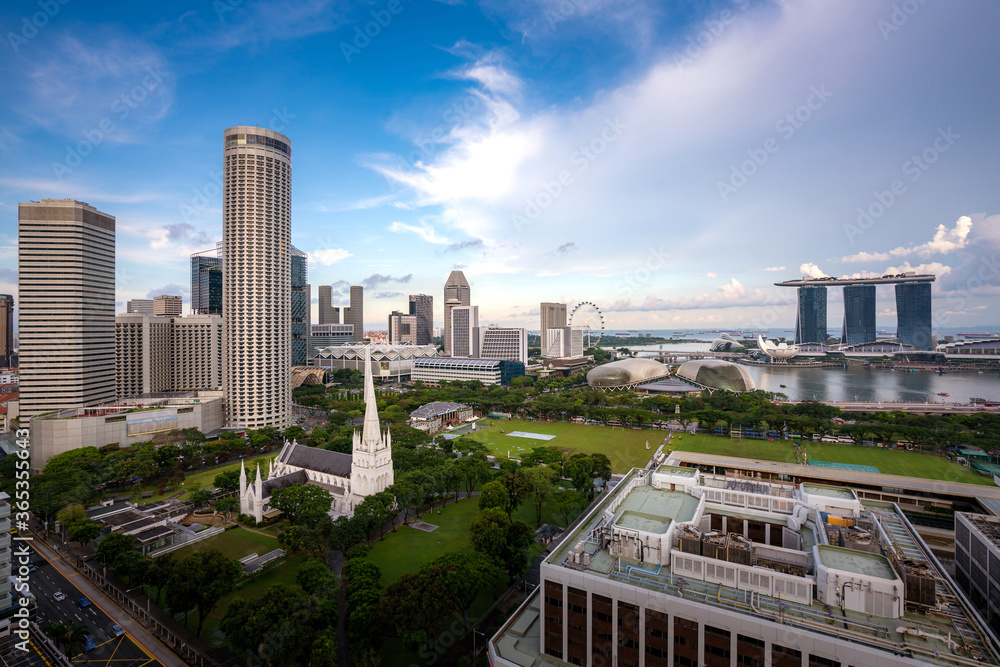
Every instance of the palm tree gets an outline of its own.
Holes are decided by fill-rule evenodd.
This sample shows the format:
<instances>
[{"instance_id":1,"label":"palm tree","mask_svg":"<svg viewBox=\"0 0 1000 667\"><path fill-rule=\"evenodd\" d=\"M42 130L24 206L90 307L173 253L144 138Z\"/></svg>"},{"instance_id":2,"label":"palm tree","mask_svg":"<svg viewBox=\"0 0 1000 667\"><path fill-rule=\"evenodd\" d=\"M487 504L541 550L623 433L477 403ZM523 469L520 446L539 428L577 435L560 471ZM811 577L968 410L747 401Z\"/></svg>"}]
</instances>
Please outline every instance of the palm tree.
<instances>
[{"instance_id":1,"label":"palm tree","mask_svg":"<svg viewBox=\"0 0 1000 667\"><path fill-rule=\"evenodd\" d=\"M82 651L85 640L88 633L87 627L82 625L74 626L69 623L54 621L48 623L45 627L45 631L62 649L64 654L71 659Z\"/></svg>"}]
</instances>

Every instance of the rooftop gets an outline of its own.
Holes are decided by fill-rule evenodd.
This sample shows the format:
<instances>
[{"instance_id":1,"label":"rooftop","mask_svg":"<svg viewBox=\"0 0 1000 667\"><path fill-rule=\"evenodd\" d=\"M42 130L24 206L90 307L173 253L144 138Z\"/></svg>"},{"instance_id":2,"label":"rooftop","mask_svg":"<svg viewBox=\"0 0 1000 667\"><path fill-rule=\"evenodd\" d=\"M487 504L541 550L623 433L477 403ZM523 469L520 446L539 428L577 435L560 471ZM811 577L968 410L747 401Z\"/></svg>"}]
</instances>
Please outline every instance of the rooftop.
<instances>
[{"instance_id":1,"label":"rooftop","mask_svg":"<svg viewBox=\"0 0 1000 667\"><path fill-rule=\"evenodd\" d=\"M460 403L436 401L424 405L411 412L411 418L418 419L429 419L467 408L468 406Z\"/></svg>"},{"instance_id":2,"label":"rooftop","mask_svg":"<svg viewBox=\"0 0 1000 667\"><path fill-rule=\"evenodd\" d=\"M887 559L882 555L830 545L817 545L816 549L822 563L828 568L835 569L887 580L895 580L900 578Z\"/></svg>"},{"instance_id":3,"label":"rooftop","mask_svg":"<svg viewBox=\"0 0 1000 667\"><path fill-rule=\"evenodd\" d=\"M936 275L907 273L868 278L836 278L832 277L814 278L805 278L774 283L777 286L799 287L804 286L828 286L851 285L884 284L892 284L916 282L932 282L936 280Z\"/></svg>"},{"instance_id":4,"label":"rooftop","mask_svg":"<svg viewBox=\"0 0 1000 667\"><path fill-rule=\"evenodd\" d=\"M811 495L818 495L827 497L852 500L856 499L856 495L852 489L842 486L827 485L807 482L802 484L803 491Z\"/></svg>"}]
</instances>

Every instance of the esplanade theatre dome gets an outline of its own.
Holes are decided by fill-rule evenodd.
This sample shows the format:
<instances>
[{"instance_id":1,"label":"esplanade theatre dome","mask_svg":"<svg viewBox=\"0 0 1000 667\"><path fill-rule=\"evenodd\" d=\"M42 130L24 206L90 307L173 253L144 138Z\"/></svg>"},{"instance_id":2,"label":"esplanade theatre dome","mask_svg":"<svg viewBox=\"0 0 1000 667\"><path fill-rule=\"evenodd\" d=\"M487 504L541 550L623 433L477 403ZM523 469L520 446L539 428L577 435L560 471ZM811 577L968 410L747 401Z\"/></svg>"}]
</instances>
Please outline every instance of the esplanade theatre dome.
<instances>
[{"instance_id":1,"label":"esplanade theatre dome","mask_svg":"<svg viewBox=\"0 0 1000 667\"><path fill-rule=\"evenodd\" d=\"M669 374L669 369L664 365L651 359L629 358L599 366L588 372L587 377L588 384L592 387L606 389L615 389L632 387L640 383L664 377Z\"/></svg>"},{"instance_id":2,"label":"esplanade theatre dome","mask_svg":"<svg viewBox=\"0 0 1000 667\"><path fill-rule=\"evenodd\" d=\"M743 367L737 364L717 359L690 360L678 368L676 375L680 378L711 389L719 389L737 392L754 391L756 387L754 380Z\"/></svg>"}]
</instances>

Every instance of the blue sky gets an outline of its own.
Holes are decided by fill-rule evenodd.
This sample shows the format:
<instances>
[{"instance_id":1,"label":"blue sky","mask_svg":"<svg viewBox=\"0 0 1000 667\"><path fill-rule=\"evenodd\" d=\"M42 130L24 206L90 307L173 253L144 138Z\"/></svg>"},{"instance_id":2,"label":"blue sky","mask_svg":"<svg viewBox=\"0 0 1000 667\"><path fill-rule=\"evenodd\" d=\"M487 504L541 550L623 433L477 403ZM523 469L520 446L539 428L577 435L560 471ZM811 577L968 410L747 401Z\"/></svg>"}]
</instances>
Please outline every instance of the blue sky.
<instances>
[{"instance_id":1,"label":"blue sky","mask_svg":"<svg viewBox=\"0 0 1000 667\"><path fill-rule=\"evenodd\" d=\"M0 56L0 291L16 292L16 203L46 197L81 199L118 218L118 302L165 292L189 296L188 255L221 239L221 194L218 189L223 129L253 123L285 133L293 144L293 243L309 254L311 284L366 284L366 325L383 328L388 311L405 307L408 293L431 293L440 323L442 284L453 267L465 270L483 321L537 328L539 301L596 302L611 328L793 327L793 293L771 283L804 275L861 275L911 269L936 273L935 327L997 325L1000 302L1000 135L997 131L1000 5L982 0L904 0L662 2L593 0L302 2L83 3L78 0L3 3ZM896 323L891 291L880 291L880 327ZM841 317L839 293L830 292L831 325Z\"/></svg>"}]
</instances>

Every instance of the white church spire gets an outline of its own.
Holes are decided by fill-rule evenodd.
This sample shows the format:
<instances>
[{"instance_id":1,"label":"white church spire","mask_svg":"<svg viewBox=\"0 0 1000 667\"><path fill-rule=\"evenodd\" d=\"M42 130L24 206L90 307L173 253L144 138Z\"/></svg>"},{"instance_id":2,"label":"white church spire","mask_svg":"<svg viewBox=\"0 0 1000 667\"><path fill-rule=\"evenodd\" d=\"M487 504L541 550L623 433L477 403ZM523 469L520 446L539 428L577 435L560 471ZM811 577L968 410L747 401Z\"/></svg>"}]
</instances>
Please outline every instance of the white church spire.
<instances>
[{"instance_id":1,"label":"white church spire","mask_svg":"<svg viewBox=\"0 0 1000 667\"><path fill-rule=\"evenodd\" d=\"M367 451L373 452L380 448L381 444L380 424L378 414L371 367L371 359L370 346L366 346L364 360L364 398L366 405L363 429L361 441L362 448Z\"/></svg>"}]
</instances>

